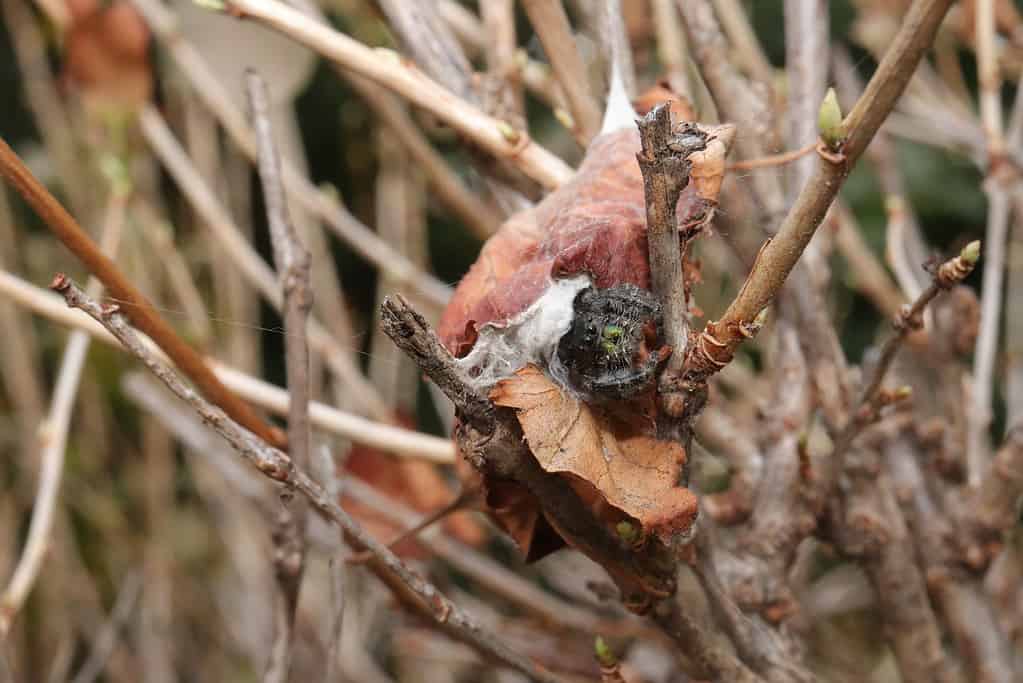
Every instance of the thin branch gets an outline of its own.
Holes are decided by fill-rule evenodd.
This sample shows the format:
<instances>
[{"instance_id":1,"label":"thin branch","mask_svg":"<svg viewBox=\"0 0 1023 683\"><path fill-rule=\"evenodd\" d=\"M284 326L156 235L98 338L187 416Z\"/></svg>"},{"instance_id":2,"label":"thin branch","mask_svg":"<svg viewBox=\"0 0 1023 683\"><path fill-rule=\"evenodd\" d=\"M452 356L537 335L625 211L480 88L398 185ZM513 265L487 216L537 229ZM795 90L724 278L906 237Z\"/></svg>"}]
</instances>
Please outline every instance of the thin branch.
<instances>
[{"instance_id":1,"label":"thin branch","mask_svg":"<svg viewBox=\"0 0 1023 683\"><path fill-rule=\"evenodd\" d=\"M737 0L713 0L716 13L735 51L736 59L750 77L763 84L771 85L774 71L763 50L742 4ZM800 36L800 41L805 37Z\"/></svg>"},{"instance_id":2,"label":"thin branch","mask_svg":"<svg viewBox=\"0 0 1023 683\"><path fill-rule=\"evenodd\" d=\"M310 419L315 428L395 455L420 458L441 464L454 463L455 449L450 440L366 419L318 402L311 402L310 407ZM18 305L59 324L84 331L104 343L119 347L117 341L100 325L88 318L68 309L63 303L60 297L32 285L4 271L0 271L0 294ZM206 359L217 376L226 386L254 404L279 415L287 415L289 402L288 392L283 389L211 359ZM143 343L163 361L169 362L163 352L144 336Z\"/></svg>"},{"instance_id":3,"label":"thin branch","mask_svg":"<svg viewBox=\"0 0 1023 683\"><path fill-rule=\"evenodd\" d=\"M858 404L846 425L834 441L833 454L840 456L846 451L858 433L877 416L882 383L896 356L909 334L923 327L923 312L930 302L942 292L961 282L971 273L979 257L980 242L973 242L966 246L959 255L943 263L936 271L931 285L909 306L902 310L892 323L896 333L887 339L882 347L879 358L870 378L866 382Z\"/></svg>"},{"instance_id":4,"label":"thin branch","mask_svg":"<svg viewBox=\"0 0 1023 683\"><path fill-rule=\"evenodd\" d=\"M770 155L760 158L729 162L725 168L729 171L733 171L750 170L762 168L774 167L791 163L804 158L816 150L817 143L815 141L798 149L774 155Z\"/></svg>"},{"instance_id":5,"label":"thin branch","mask_svg":"<svg viewBox=\"0 0 1023 683\"><path fill-rule=\"evenodd\" d=\"M1009 435L1005 443L995 456L965 510L971 533L966 536L971 543L983 544L994 541L996 546L1000 544L1002 534L1012 528L1018 522L1020 498L1023 493L1023 429L1016 428ZM985 554L991 549L984 549Z\"/></svg>"},{"instance_id":6,"label":"thin branch","mask_svg":"<svg viewBox=\"0 0 1023 683\"><path fill-rule=\"evenodd\" d=\"M784 7L787 85L787 144L792 147L815 144L817 136L817 121L819 104L825 96L829 63L829 24L828 3L824 0L786 0ZM813 172L813 159L803 157L789 169L788 198L795 198Z\"/></svg>"},{"instance_id":7,"label":"thin branch","mask_svg":"<svg viewBox=\"0 0 1023 683\"><path fill-rule=\"evenodd\" d=\"M423 170L427 181L441 203L447 206L479 238L484 240L495 233L501 224L500 218L494 210L486 205L458 176L426 138L394 95L382 91L370 81L338 69L389 130L408 150L410 155Z\"/></svg>"},{"instance_id":8,"label":"thin branch","mask_svg":"<svg viewBox=\"0 0 1023 683\"><path fill-rule=\"evenodd\" d=\"M995 0L976 0L974 4L976 15L974 19L976 52L979 86L979 105L990 164L994 166L1005 151L1005 140L1003 131L1002 108L1000 99L1001 77L998 61L995 24Z\"/></svg>"},{"instance_id":9,"label":"thin branch","mask_svg":"<svg viewBox=\"0 0 1023 683\"><path fill-rule=\"evenodd\" d=\"M664 65L668 82L672 91L692 101L692 90L688 76L687 65L688 52L684 33L674 0L652 0L652 9L657 35L657 53L659 61Z\"/></svg>"},{"instance_id":10,"label":"thin branch","mask_svg":"<svg viewBox=\"0 0 1023 683\"><path fill-rule=\"evenodd\" d=\"M737 346L746 336L746 329L775 297L819 226L847 175L895 104L932 41L952 0L917 0L907 14L897 35L859 100L841 125L846 135L841 148L842 159L838 162L823 158L818 159L814 175L805 186L773 239L765 243L744 285L719 321L708 324L695 346L699 353L691 352L687 364L698 374L710 374L731 359Z\"/></svg>"},{"instance_id":11,"label":"thin branch","mask_svg":"<svg viewBox=\"0 0 1023 683\"><path fill-rule=\"evenodd\" d=\"M700 72L711 94L722 119L736 124L743 134L736 137L736 148L740 159L759 159L772 154L782 148L774 122L774 114L768 94L762 86L755 87L751 81L742 75L733 63L737 48L726 40L709 0L675 0L683 18L693 58L700 66ZM750 180L767 234L773 234L786 208L785 196L780 175L774 172L751 173ZM745 11L733 0L727 4L734 6L740 24L746 24ZM756 43L755 36L748 36L752 43Z\"/></svg>"},{"instance_id":12,"label":"thin branch","mask_svg":"<svg viewBox=\"0 0 1023 683\"><path fill-rule=\"evenodd\" d=\"M440 591L369 534L343 510L331 496L305 472L297 467L283 452L266 444L241 428L221 410L207 402L191 389L167 366L150 353L114 306L103 307L86 296L80 289L64 276L57 276L53 287L62 294L70 306L82 309L105 327L136 357L140 360L173 392L197 411L205 422L227 440L239 455L269 478L292 487L306 497L311 504L359 544L372 552L387 569L410 591L424 602L432 617L439 623L458 632L465 640L496 660L543 683L560 683L561 679L506 648L498 638L482 629L470 616L444 596Z\"/></svg>"},{"instance_id":13,"label":"thin branch","mask_svg":"<svg viewBox=\"0 0 1023 683\"><path fill-rule=\"evenodd\" d=\"M531 140L526 132L516 130L504 122L489 116L448 91L393 52L370 48L308 17L276 0L232 0L226 4L227 10L241 18L252 18L283 33L352 71L396 92L434 115L496 157L510 161L528 176L550 189L554 189L572 176L572 169L558 158Z\"/></svg>"},{"instance_id":14,"label":"thin branch","mask_svg":"<svg viewBox=\"0 0 1023 683\"><path fill-rule=\"evenodd\" d=\"M676 206L682 191L688 185L690 165L689 154L705 144L703 138L686 128L678 132L673 129L670 106L666 103L658 105L638 122L642 148L637 158L643 177L646 208L647 233L652 290L661 305L666 342L672 349L672 355L668 362L667 371L674 374L682 367L687 347L689 332L688 308L689 296L684 283L682 260L690 235L685 235L685 242L681 243L676 216Z\"/></svg>"},{"instance_id":15,"label":"thin branch","mask_svg":"<svg viewBox=\"0 0 1023 683\"><path fill-rule=\"evenodd\" d=\"M837 250L846 262L853 279L852 286L873 302L882 315L891 318L897 314L905 300L891 276L867 243L854 214L843 203L837 202L831 214L838 223L834 242Z\"/></svg>"},{"instance_id":16,"label":"thin branch","mask_svg":"<svg viewBox=\"0 0 1023 683\"><path fill-rule=\"evenodd\" d=\"M0 173L17 189L50 229L86 266L104 285L112 296L124 303L125 313L135 325L161 347L173 361L200 389L212 401L248 429L271 443L282 445L286 442L284 434L258 417L251 408L223 385L210 370L199 355L174 332L144 295L124 276L113 261L102 253L75 220L31 173L5 141L0 138Z\"/></svg>"},{"instance_id":17,"label":"thin branch","mask_svg":"<svg viewBox=\"0 0 1023 683\"><path fill-rule=\"evenodd\" d=\"M436 9L434 2L408 2L404 0L377 0L388 21L389 26L400 39L404 47L422 69L440 84L467 102L475 102L477 95L472 86L473 68L448 24Z\"/></svg>"},{"instance_id":18,"label":"thin branch","mask_svg":"<svg viewBox=\"0 0 1023 683\"><path fill-rule=\"evenodd\" d=\"M191 204L203 217L206 224L229 253L245 277L276 310L284 311L285 298L276 274L247 240L208 184L197 171L160 114L152 107L146 107L139 116L142 132L150 147L166 168ZM308 341L313 350L322 356L330 368L347 387L363 397L359 404L366 414L385 421L389 416L375 389L357 366L351 354L342 349L332 334L314 317L310 317L307 326Z\"/></svg>"},{"instance_id":19,"label":"thin branch","mask_svg":"<svg viewBox=\"0 0 1023 683\"><path fill-rule=\"evenodd\" d=\"M72 414L91 340L86 332L76 331L69 338L62 357L48 415L39 432L39 444L42 450L37 493L25 544L9 583L0 598L0 643L5 640L15 617L30 593L41 571L50 546L64 467ZM127 195L111 193L103 225L101 253L115 255L121 236L125 215ZM94 295L102 290L94 277L88 287Z\"/></svg>"},{"instance_id":20,"label":"thin branch","mask_svg":"<svg viewBox=\"0 0 1023 683\"><path fill-rule=\"evenodd\" d=\"M601 110L590 89L588 75L570 26L568 18L561 0L523 0L522 5L542 45L556 77L562 88L570 114L574 123L573 132L580 144L585 147L600 130L601 122Z\"/></svg>"},{"instance_id":21,"label":"thin branch","mask_svg":"<svg viewBox=\"0 0 1023 683\"><path fill-rule=\"evenodd\" d=\"M72 680L72 683L92 683L102 674L117 644L119 632L125 629L143 588L143 578L141 572L133 571L123 580L112 609L108 618L96 636L90 655L79 671Z\"/></svg>"},{"instance_id":22,"label":"thin branch","mask_svg":"<svg viewBox=\"0 0 1023 683\"><path fill-rule=\"evenodd\" d=\"M283 313L285 332L285 365L289 393L288 430L289 455L297 466L308 469L310 461L310 434L309 413L310 389L309 350L306 335L309 314L313 304L310 277L311 255L302 243L289 217L280 170L280 162L271 127L269 98L265 82L255 70L248 70L245 77L246 92L259 150L258 163L275 262L283 294ZM295 617L304 568L306 516L305 505L289 506L284 499L276 521L274 564L277 582L282 594L284 607L278 614L276 640L263 681L287 681L290 667Z\"/></svg>"},{"instance_id":23,"label":"thin branch","mask_svg":"<svg viewBox=\"0 0 1023 683\"><path fill-rule=\"evenodd\" d=\"M840 503L836 506L842 523L837 526L838 543L843 552L857 559L867 574L877 593L879 613L886 627L886 632L902 679L908 683L959 683L961 679L949 665L936 615L928 597L925 575L914 556L913 534L895 498L895 485L887 476L880 479L875 475L868 477L852 477L852 485L838 491Z\"/></svg>"},{"instance_id":24,"label":"thin branch","mask_svg":"<svg viewBox=\"0 0 1023 683\"><path fill-rule=\"evenodd\" d=\"M984 254L985 263L982 281L980 326L975 347L973 378L970 397L971 405L967 412L967 426L966 461L968 482L974 486L978 484L989 462L991 446L990 430L994 389L994 371L998 346L1009 229L1011 209L1007 188L999 186L1001 180L993 176L985 183L989 201Z\"/></svg>"},{"instance_id":25,"label":"thin branch","mask_svg":"<svg viewBox=\"0 0 1023 683\"><path fill-rule=\"evenodd\" d=\"M444 305L450 297L450 288L435 278L421 271L347 211L335 198L315 186L287 160L283 160L283 179L286 187L301 207L320 219L360 256L396 280L409 283L429 301L437 305ZM155 34L165 46L178 67L190 82L197 97L212 111L238 148L251 160L255 161L257 154L255 138L242 113L233 103L198 51L181 34L174 16L163 4L154 0L132 0Z\"/></svg>"}]
</instances>

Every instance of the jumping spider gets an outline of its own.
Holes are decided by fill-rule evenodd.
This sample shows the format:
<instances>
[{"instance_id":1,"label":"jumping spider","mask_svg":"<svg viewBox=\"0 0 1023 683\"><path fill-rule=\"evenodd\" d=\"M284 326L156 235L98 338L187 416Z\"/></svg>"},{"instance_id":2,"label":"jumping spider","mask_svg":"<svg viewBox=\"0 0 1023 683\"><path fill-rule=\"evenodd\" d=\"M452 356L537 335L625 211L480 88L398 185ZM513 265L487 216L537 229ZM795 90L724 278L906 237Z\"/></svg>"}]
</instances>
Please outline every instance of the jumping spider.
<instances>
[{"instance_id":1,"label":"jumping spider","mask_svg":"<svg viewBox=\"0 0 1023 683\"><path fill-rule=\"evenodd\" d=\"M651 293L631 284L623 284L604 289L589 287L577 293L573 304L574 314L571 328L559 341L557 356L567 371L569 381L573 387L599 400L627 400L651 388L659 365L668 355L668 349L660 345L663 331L660 306Z\"/></svg>"}]
</instances>

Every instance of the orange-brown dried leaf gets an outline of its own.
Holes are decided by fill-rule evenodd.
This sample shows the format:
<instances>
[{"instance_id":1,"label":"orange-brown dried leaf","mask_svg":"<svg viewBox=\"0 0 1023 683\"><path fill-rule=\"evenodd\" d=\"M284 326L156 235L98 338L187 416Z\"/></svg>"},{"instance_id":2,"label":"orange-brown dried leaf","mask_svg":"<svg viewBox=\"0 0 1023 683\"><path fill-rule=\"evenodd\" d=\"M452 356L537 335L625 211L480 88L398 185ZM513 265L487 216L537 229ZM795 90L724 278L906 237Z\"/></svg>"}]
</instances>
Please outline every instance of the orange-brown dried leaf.
<instances>
[{"instance_id":1,"label":"orange-brown dried leaf","mask_svg":"<svg viewBox=\"0 0 1023 683\"><path fill-rule=\"evenodd\" d=\"M114 108L138 108L149 100L153 87L152 67L148 55L150 32L145 22L132 5L125 0L116 0L108 5L97 0L68 0L67 5L71 21L64 42L64 72L66 77L84 96L88 106L103 110Z\"/></svg>"},{"instance_id":2,"label":"orange-brown dried leaf","mask_svg":"<svg viewBox=\"0 0 1023 683\"><path fill-rule=\"evenodd\" d=\"M528 365L512 377L498 383L491 392L491 399L498 405L515 409L531 451L545 471L571 474L589 483L601 494L606 502L637 520L646 532L656 534L666 542L690 528L697 515L697 500L690 491L677 485L685 462L685 451L678 443L661 441L651 436L642 418L626 418L588 405L563 391L539 369Z\"/></svg>"}]
</instances>

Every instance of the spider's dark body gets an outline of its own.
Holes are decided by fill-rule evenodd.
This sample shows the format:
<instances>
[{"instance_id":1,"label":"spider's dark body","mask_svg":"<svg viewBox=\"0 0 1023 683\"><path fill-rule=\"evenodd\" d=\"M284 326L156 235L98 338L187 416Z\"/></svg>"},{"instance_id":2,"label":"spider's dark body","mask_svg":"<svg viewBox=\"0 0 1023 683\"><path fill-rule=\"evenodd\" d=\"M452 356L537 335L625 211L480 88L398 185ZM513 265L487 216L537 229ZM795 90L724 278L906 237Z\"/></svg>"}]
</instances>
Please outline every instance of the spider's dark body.
<instances>
[{"instance_id":1,"label":"spider's dark body","mask_svg":"<svg viewBox=\"0 0 1023 683\"><path fill-rule=\"evenodd\" d=\"M656 376L657 367L666 356L665 350L661 349L662 323L660 306L651 293L632 284L622 284L603 289L588 287L577 294L573 306L575 311L571 328L560 340L557 353L568 374L568 379L574 388L598 400L627 400L650 389Z\"/></svg>"}]
</instances>

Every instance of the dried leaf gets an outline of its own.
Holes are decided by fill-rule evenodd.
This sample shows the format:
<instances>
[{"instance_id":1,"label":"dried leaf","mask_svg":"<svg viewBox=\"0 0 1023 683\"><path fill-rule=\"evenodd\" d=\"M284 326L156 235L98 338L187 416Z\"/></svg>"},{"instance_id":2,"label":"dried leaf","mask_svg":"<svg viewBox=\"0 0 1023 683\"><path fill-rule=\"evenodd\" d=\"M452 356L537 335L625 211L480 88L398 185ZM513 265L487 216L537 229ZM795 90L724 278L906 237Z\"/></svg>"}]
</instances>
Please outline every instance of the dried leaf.
<instances>
[{"instance_id":1,"label":"dried leaf","mask_svg":"<svg viewBox=\"0 0 1023 683\"><path fill-rule=\"evenodd\" d=\"M63 66L66 78L77 87L86 99L88 107L102 111L112 108L136 108L149 100L153 86L153 76L148 54L150 34L145 22L131 4L123 0L103 4L97 0L71 0L67 4L71 21L65 37Z\"/></svg>"},{"instance_id":2,"label":"dried leaf","mask_svg":"<svg viewBox=\"0 0 1023 683\"><path fill-rule=\"evenodd\" d=\"M583 162L573 179L545 198L541 203L510 218L496 235L487 242L477 260L457 288L437 327L443 344L456 356L462 357L474 346L480 326L488 323L500 325L519 314L542 295L552 279L588 273L597 287L606 287L628 283L649 290L649 276L643 180L635 157L640 148L638 130L626 129L601 136L592 143ZM706 223L716 202L728 137L722 134L721 142L711 142L695 179L683 192L678 205L678 222L681 227Z\"/></svg>"},{"instance_id":3,"label":"dried leaf","mask_svg":"<svg viewBox=\"0 0 1023 683\"><path fill-rule=\"evenodd\" d=\"M668 543L678 534L688 531L696 517L698 500L689 490L677 485L686 458L684 449L677 443L661 441L649 435L648 418L641 416L622 416L589 405L564 392L538 368L527 366L511 377L498 383L490 394L495 404L515 409L531 451L546 471L571 474L592 485L606 502L638 521L646 532L655 534Z\"/></svg>"}]
</instances>

